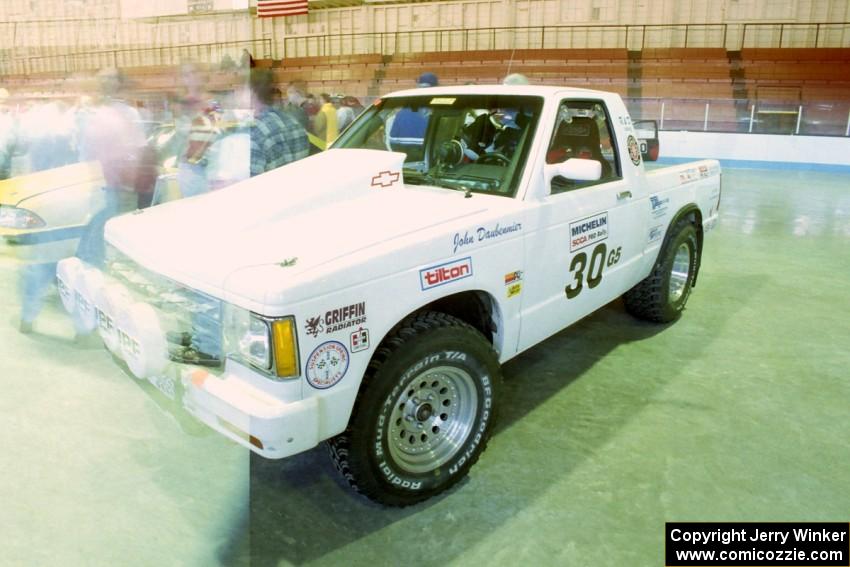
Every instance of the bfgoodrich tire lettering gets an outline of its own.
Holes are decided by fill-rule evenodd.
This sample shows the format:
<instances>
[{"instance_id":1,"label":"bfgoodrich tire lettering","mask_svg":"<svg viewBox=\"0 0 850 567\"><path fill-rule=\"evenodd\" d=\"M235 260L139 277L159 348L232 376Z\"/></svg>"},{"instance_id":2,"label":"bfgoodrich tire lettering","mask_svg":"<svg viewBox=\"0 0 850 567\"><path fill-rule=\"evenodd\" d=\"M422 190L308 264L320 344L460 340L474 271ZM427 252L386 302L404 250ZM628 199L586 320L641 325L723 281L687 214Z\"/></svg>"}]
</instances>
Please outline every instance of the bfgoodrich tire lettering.
<instances>
[{"instance_id":1,"label":"bfgoodrich tire lettering","mask_svg":"<svg viewBox=\"0 0 850 567\"><path fill-rule=\"evenodd\" d=\"M425 312L406 319L384 341L369 366L347 431L329 441L331 455L338 469L350 485L370 498L387 505L404 506L424 500L448 488L460 480L477 460L485 448L495 421L497 393L501 375L497 357L491 346L478 331L458 319L441 313Z\"/></svg>"},{"instance_id":2,"label":"bfgoodrich tire lettering","mask_svg":"<svg viewBox=\"0 0 850 567\"><path fill-rule=\"evenodd\" d=\"M630 313L639 318L655 322L670 322L679 318L685 307L695 280L696 270L700 253L696 229L691 219L685 218L678 221L671 231L670 237L662 250L650 275L624 294L625 306Z\"/></svg>"}]
</instances>

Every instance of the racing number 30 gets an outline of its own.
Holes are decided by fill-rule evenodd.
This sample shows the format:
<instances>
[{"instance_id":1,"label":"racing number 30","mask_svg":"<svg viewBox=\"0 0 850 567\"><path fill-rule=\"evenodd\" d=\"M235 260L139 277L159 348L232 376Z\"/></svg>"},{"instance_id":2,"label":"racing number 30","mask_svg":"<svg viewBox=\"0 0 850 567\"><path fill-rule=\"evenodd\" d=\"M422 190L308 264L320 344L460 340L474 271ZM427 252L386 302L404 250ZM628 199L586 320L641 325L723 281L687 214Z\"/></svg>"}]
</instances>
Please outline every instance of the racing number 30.
<instances>
[{"instance_id":1,"label":"racing number 30","mask_svg":"<svg viewBox=\"0 0 850 567\"><path fill-rule=\"evenodd\" d=\"M608 255L605 243L600 243L591 251L589 266L586 252L581 252L574 256L570 265L570 272L574 278L573 283L565 287L565 292L568 299L572 299L579 295L584 288L585 280L588 288L593 289L602 281L603 271L606 265L609 267L614 265L620 260L621 247L616 248ZM587 269L587 274L585 278L585 269Z\"/></svg>"}]
</instances>

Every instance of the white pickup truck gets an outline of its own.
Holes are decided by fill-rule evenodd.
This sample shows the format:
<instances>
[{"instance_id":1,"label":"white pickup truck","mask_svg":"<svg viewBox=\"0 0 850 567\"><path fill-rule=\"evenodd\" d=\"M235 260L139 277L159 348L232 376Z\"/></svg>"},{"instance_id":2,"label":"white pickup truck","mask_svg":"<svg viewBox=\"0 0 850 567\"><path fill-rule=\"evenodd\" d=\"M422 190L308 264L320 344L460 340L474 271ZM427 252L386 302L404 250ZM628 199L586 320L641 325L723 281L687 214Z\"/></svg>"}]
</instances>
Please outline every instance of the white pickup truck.
<instances>
[{"instance_id":1,"label":"white pickup truck","mask_svg":"<svg viewBox=\"0 0 850 567\"><path fill-rule=\"evenodd\" d=\"M721 173L717 161L703 161L645 172L631 120L619 95L589 90L524 86L435 87L395 93L377 100L325 152L201 197L181 200L113 219L106 226L107 264L99 269L68 258L58 266L60 296L81 331L96 332L136 378L147 380L208 426L264 457L281 458L300 453L327 439L335 465L356 490L386 505L405 506L425 499L457 483L479 458L492 431L500 400L501 364L622 295L630 313L655 322L670 322L681 314L699 270L704 234L717 222Z\"/></svg>"}]
</instances>

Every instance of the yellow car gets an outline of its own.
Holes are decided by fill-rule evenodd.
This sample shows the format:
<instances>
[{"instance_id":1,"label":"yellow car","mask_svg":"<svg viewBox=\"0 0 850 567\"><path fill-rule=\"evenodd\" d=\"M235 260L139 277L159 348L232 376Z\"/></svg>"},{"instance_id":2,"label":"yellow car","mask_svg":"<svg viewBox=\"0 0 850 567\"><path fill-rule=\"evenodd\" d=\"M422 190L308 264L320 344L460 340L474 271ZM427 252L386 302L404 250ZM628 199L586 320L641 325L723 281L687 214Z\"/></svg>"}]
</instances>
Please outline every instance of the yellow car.
<instances>
[{"instance_id":1,"label":"yellow car","mask_svg":"<svg viewBox=\"0 0 850 567\"><path fill-rule=\"evenodd\" d=\"M103 188L105 183L99 161L90 161L18 176L0 182L0 256L10 256L26 263L41 263L52 262L75 255L80 238L92 217L106 206ZM210 189L217 189L250 177L250 137L248 131L234 129L225 133L210 148L207 169L207 182ZM165 158L160 166L156 165L154 156L147 156L140 169L152 185L152 205L182 198L175 158L173 149L167 147L170 135L166 132L160 135L160 159ZM127 193L125 197L136 198L135 193Z\"/></svg>"},{"instance_id":2,"label":"yellow car","mask_svg":"<svg viewBox=\"0 0 850 567\"><path fill-rule=\"evenodd\" d=\"M99 162L83 162L15 177L0 181L0 238L4 245L0 247L0 254L9 254L24 262L50 262L74 255L81 236L92 216L105 206L103 189L104 181Z\"/></svg>"}]
</instances>

